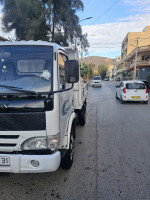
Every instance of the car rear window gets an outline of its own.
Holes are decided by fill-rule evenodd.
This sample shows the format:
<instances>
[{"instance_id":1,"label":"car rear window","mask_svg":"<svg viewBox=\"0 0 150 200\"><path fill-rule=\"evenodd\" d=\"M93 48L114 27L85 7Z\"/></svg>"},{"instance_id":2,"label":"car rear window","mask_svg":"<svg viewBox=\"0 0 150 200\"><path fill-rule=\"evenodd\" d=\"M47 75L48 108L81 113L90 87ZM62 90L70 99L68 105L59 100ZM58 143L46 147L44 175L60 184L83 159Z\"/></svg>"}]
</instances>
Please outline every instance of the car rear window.
<instances>
[{"instance_id":1,"label":"car rear window","mask_svg":"<svg viewBox=\"0 0 150 200\"><path fill-rule=\"evenodd\" d=\"M101 80L101 78L99 77L93 77L93 80Z\"/></svg>"},{"instance_id":2,"label":"car rear window","mask_svg":"<svg viewBox=\"0 0 150 200\"><path fill-rule=\"evenodd\" d=\"M143 83L127 83L126 85L126 89L145 89L145 84Z\"/></svg>"}]
</instances>

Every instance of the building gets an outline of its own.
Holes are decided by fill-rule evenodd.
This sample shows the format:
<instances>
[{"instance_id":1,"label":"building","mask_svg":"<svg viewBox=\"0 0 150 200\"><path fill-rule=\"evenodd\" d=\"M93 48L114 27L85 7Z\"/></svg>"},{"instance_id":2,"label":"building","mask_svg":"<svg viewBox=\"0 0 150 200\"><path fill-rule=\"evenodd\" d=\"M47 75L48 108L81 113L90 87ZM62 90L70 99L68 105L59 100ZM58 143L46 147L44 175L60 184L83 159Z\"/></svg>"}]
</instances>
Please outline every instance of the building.
<instances>
[{"instance_id":1,"label":"building","mask_svg":"<svg viewBox=\"0 0 150 200\"><path fill-rule=\"evenodd\" d=\"M112 80L113 76L113 70L114 66L113 63L112 63L108 65L108 69L106 75L109 79L110 80Z\"/></svg>"},{"instance_id":2,"label":"building","mask_svg":"<svg viewBox=\"0 0 150 200\"><path fill-rule=\"evenodd\" d=\"M117 70L119 70L119 67L118 67L121 60L121 56L117 56L114 60L114 66L112 70L112 76L113 80L116 80L117 78ZM118 76L118 78L119 78L119 77Z\"/></svg>"},{"instance_id":3,"label":"building","mask_svg":"<svg viewBox=\"0 0 150 200\"><path fill-rule=\"evenodd\" d=\"M136 79L145 79L147 75L147 72L150 68L150 26L146 26L144 30L141 32L129 32L122 42L121 53L121 60L117 69L117 77L119 76L121 79L126 78L127 78L129 74L129 78L133 78L134 72L134 68L136 65ZM137 58L135 61L136 53L137 51Z\"/></svg>"}]
</instances>

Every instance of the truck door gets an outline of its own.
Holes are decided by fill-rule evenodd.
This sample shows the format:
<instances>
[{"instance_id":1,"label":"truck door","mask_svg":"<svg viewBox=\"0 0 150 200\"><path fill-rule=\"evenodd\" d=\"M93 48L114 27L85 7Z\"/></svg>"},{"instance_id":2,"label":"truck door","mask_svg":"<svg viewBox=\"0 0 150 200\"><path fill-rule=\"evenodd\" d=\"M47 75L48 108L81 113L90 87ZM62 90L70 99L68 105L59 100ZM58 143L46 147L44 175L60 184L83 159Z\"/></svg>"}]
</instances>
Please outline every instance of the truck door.
<instances>
[{"instance_id":1,"label":"truck door","mask_svg":"<svg viewBox=\"0 0 150 200\"><path fill-rule=\"evenodd\" d=\"M66 91L59 93L60 97L60 103L59 101L60 107L60 125L60 132L61 138L65 133L67 128L68 122L70 115L71 114L73 110L72 103L73 95L73 91L71 90L67 91ZM60 89L62 89L69 88L71 85L67 83L66 84L65 77L65 61L67 60L67 56L64 54L60 52L59 52L58 56L59 70L59 85Z\"/></svg>"}]
</instances>

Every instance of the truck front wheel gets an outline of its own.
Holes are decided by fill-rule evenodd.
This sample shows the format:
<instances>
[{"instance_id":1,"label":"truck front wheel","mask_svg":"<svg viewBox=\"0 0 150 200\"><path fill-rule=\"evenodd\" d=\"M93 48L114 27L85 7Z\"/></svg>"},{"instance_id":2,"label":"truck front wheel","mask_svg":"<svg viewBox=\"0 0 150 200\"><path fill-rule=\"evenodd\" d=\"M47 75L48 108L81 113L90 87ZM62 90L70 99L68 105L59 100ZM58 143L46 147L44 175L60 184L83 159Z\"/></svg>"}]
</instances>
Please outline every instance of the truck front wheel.
<instances>
[{"instance_id":1,"label":"truck front wheel","mask_svg":"<svg viewBox=\"0 0 150 200\"><path fill-rule=\"evenodd\" d=\"M60 165L62 169L70 169L73 163L74 152L74 148L75 140L74 142L75 136L75 126L73 125L71 129L70 138L70 142L69 149L66 150L65 154L61 160L61 161Z\"/></svg>"}]
</instances>

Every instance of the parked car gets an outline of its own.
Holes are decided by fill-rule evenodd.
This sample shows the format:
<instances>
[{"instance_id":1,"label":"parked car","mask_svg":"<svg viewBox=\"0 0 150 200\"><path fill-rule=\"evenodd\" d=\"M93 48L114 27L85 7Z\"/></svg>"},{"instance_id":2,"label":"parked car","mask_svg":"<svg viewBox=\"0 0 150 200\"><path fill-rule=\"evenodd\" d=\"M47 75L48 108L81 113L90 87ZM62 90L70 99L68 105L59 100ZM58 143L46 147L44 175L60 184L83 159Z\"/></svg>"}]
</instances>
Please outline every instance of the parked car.
<instances>
[{"instance_id":1,"label":"parked car","mask_svg":"<svg viewBox=\"0 0 150 200\"><path fill-rule=\"evenodd\" d=\"M140 81L144 82L148 90L149 93L149 90L150 86L148 81L146 80L142 80Z\"/></svg>"},{"instance_id":2,"label":"parked car","mask_svg":"<svg viewBox=\"0 0 150 200\"><path fill-rule=\"evenodd\" d=\"M122 104L127 101L140 101L144 103L145 104L147 104L149 99L148 94L148 90L144 83L144 82L137 80L139 81L135 80L137 81L131 80L133 81L125 81L121 82L119 86L115 86L117 87L116 94L116 99L120 99Z\"/></svg>"},{"instance_id":3,"label":"parked car","mask_svg":"<svg viewBox=\"0 0 150 200\"><path fill-rule=\"evenodd\" d=\"M117 76L116 81L120 81L120 78L118 77Z\"/></svg>"},{"instance_id":4,"label":"parked car","mask_svg":"<svg viewBox=\"0 0 150 200\"><path fill-rule=\"evenodd\" d=\"M94 76L92 80L92 87L98 86L96 87L101 87L102 85L101 77L99 76Z\"/></svg>"}]
</instances>

